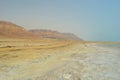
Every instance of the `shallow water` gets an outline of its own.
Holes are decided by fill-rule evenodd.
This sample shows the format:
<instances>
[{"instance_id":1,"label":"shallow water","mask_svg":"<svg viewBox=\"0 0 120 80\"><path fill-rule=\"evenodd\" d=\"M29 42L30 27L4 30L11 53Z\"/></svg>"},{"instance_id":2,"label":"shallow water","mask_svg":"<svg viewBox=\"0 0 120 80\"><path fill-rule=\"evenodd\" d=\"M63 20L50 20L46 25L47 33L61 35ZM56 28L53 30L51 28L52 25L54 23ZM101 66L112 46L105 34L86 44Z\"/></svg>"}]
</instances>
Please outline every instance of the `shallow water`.
<instances>
[{"instance_id":1,"label":"shallow water","mask_svg":"<svg viewBox=\"0 0 120 80\"><path fill-rule=\"evenodd\" d=\"M99 44L98 46L106 47L110 48L117 49L119 50L120 48L120 44Z\"/></svg>"}]
</instances>

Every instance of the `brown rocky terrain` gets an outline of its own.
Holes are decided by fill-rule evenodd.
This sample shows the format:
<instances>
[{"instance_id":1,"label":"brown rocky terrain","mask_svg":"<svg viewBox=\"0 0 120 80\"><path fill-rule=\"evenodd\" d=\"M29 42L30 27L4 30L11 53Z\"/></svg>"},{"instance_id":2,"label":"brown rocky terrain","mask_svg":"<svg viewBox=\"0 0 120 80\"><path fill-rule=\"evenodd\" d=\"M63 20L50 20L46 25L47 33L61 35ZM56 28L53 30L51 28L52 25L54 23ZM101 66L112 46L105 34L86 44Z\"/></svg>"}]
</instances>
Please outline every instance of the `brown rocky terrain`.
<instances>
[{"instance_id":1,"label":"brown rocky terrain","mask_svg":"<svg viewBox=\"0 0 120 80\"><path fill-rule=\"evenodd\" d=\"M29 31L39 36L40 37L47 38L56 39L69 40L83 40L79 38L75 35L71 33L61 33L57 31L48 30L42 29L34 29L36 30L31 30Z\"/></svg>"},{"instance_id":2,"label":"brown rocky terrain","mask_svg":"<svg viewBox=\"0 0 120 80\"><path fill-rule=\"evenodd\" d=\"M28 30L23 27L22 27L11 22L4 21L0 21L0 38L34 38L32 39L37 38L45 38L52 39L67 40L83 40L79 38L75 35L71 33L61 33L56 31L41 29Z\"/></svg>"},{"instance_id":3,"label":"brown rocky terrain","mask_svg":"<svg viewBox=\"0 0 120 80\"><path fill-rule=\"evenodd\" d=\"M22 27L10 22L2 21L0 21L0 37L5 38L33 38L38 37L27 30Z\"/></svg>"}]
</instances>

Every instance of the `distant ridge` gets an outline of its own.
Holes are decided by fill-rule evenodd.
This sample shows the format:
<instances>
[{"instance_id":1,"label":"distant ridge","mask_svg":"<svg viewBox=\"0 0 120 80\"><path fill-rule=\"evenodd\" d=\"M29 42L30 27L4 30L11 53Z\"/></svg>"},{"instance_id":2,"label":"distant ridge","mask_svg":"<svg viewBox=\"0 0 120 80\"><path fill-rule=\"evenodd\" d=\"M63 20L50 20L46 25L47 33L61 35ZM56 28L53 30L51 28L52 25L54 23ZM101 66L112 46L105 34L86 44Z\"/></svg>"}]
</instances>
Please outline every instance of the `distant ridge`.
<instances>
[{"instance_id":1,"label":"distant ridge","mask_svg":"<svg viewBox=\"0 0 120 80\"><path fill-rule=\"evenodd\" d=\"M83 40L79 38L75 35L71 33L61 33L57 31L48 30L44 29L33 29L35 30L31 30L29 31L39 36L40 37L47 38L56 39L69 40Z\"/></svg>"},{"instance_id":2,"label":"distant ridge","mask_svg":"<svg viewBox=\"0 0 120 80\"><path fill-rule=\"evenodd\" d=\"M11 22L4 21L0 21L0 37L7 38L30 38L37 37L37 36L28 31L22 27L15 24Z\"/></svg>"},{"instance_id":3,"label":"distant ridge","mask_svg":"<svg viewBox=\"0 0 120 80\"><path fill-rule=\"evenodd\" d=\"M34 38L32 39L37 38L46 38L53 39L68 40L83 40L79 38L75 35L71 33L61 33L57 31L48 30L44 29L37 29L31 30L27 30L24 28L11 22L5 21L0 21L0 38Z\"/></svg>"}]
</instances>

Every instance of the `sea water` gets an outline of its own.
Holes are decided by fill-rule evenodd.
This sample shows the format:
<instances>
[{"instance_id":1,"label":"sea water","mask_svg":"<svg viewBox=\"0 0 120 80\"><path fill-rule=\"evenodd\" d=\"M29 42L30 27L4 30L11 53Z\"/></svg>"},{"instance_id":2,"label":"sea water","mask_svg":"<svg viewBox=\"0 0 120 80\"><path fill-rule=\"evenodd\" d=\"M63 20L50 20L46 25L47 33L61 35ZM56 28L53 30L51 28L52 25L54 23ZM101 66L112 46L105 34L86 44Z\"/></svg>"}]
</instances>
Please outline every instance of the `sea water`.
<instances>
[{"instance_id":1,"label":"sea water","mask_svg":"<svg viewBox=\"0 0 120 80\"><path fill-rule=\"evenodd\" d=\"M112 44L101 44L98 46L107 47L105 48L110 48L120 50L120 42L119 44L115 43L110 43Z\"/></svg>"}]
</instances>

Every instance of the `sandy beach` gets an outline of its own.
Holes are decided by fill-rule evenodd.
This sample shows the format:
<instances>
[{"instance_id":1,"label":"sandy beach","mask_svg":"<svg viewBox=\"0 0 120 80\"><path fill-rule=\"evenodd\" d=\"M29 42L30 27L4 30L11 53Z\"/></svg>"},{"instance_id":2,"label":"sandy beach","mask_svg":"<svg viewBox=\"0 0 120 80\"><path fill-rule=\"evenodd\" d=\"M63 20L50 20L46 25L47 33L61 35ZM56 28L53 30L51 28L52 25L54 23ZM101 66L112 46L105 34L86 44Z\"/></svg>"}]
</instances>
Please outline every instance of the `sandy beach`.
<instances>
[{"instance_id":1,"label":"sandy beach","mask_svg":"<svg viewBox=\"0 0 120 80\"><path fill-rule=\"evenodd\" d=\"M97 46L97 43L89 42L79 42L71 41L45 40L22 40L24 39L17 40L10 40L12 41L5 39L7 40L0 40L0 80L119 80L120 72L120 68L119 70L120 64L119 60L120 55L120 51L109 48L108 48Z\"/></svg>"}]
</instances>

